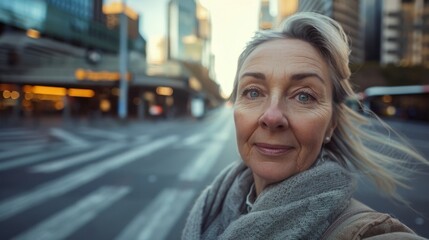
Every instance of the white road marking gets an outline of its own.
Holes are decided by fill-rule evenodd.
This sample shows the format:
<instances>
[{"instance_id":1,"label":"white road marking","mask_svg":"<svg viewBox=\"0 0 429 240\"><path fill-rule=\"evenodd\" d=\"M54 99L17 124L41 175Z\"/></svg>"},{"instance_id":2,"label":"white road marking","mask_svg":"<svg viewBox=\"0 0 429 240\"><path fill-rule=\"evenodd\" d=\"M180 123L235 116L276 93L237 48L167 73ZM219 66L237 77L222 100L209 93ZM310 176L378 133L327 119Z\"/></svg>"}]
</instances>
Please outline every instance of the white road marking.
<instances>
[{"instance_id":1,"label":"white road marking","mask_svg":"<svg viewBox=\"0 0 429 240\"><path fill-rule=\"evenodd\" d=\"M28 146L32 146L45 147L48 143L49 145L49 140L45 138L40 138L42 139L30 140L11 140L5 143L3 142L2 144L0 141L0 149L2 149L4 151L15 150L15 149L19 150L22 146L24 148Z\"/></svg>"},{"instance_id":2,"label":"white road marking","mask_svg":"<svg viewBox=\"0 0 429 240\"><path fill-rule=\"evenodd\" d=\"M23 129L14 128L10 129L2 129L0 132L0 139L5 138L9 138L18 136L19 137L30 137L35 135L36 133L36 132L29 130Z\"/></svg>"},{"instance_id":3,"label":"white road marking","mask_svg":"<svg viewBox=\"0 0 429 240\"><path fill-rule=\"evenodd\" d=\"M58 128L52 128L50 131L50 135L51 135L60 139L71 144L71 145L82 146L86 146L90 144L89 142L84 139L77 136L65 130Z\"/></svg>"},{"instance_id":4,"label":"white road marking","mask_svg":"<svg viewBox=\"0 0 429 240\"><path fill-rule=\"evenodd\" d=\"M230 120L221 131L214 135L214 139L217 141L224 141L228 140L228 139L231 134L231 133L235 133L235 132L232 126L233 122L231 121Z\"/></svg>"},{"instance_id":5,"label":"white road marking","mask_svg":"<svg viewBox=\"0 0 429 240\"><path fill-rule=\"evenodd\" d=\"M218 139L216 140L225 140L229 137L229 133L228 131L225 135L225 131L220 132L223 134L222 136L217 133L219 129L223 129L228 128L228 124L232 123L231 112L227 110L223 109L224 110L219 110L219 116L215 119L214 120L215 122L204 128L204 132L195 134L188 137L175 146L176 148L191 147L196 147L200 150L200 145L199 145L204 139L204 138L208 139L212 135L214 134Z\"/></svg>"},{"instance_id":6,"label":"white road marking","mask_svg":"<svg viewBox=\"0 0 429 240\"><path fill-rule=\"evenodd\" d=\"M134 138L135 140L135 142L143 143L148 141L152 138L148 135L140 135L142 136L138 136Z\"/></svg>"},{"instance_id":7,"label":"white road marking","mask_svg":"<svg viewBox=\"0 0 429 240\"><path fill-rule=\"evenodd\" d=\"M186 208L195 195L195 191L190 189L186 190L172 189L165 189L140 213L133 220L121 233L117 238L117 240L127 240L131 239L140 240L164 240L167 236L176 222L186 209ZM176 237L180 239L180 236Z\"/></svg>"},{"instance_id":8,"label":"white road marking","mask_svg":"<svg viewBox=\"0 0 429 240\"><path fill-rule=\"evenodd\" d=\"M178 136L169 136L154 141L144 146L140 146L118 155L108 158L101 162L92 164L80 170L75 171L60 178L44 184L32 190L11 198L4 200L0 203L0 220L6 219L28 209L49 199L60 195L77 188L107 173L134 161L136 161L178 140Z\"/></svg>"},{"instance_id":9,"label":"white road marking","mask_svg":"<svg viewBox=\"0 0 429 240\"><path fill-rule=\"evenodd\" d=\"M50 152L41 152L33 155L25 156L0 163L0 171L2 171L18 167L25 165L31 164L42 161L52 158L56 158L69 154L73 153L77 151L81 151L87 149L87 147L79 146L73 146L60 151L58 149L54 151Z\"/></svg>"},{"instance_id":10,"label":"white road marking","mask_svg":"<svg viewBox=\"0 0 429 240\"><path fill-rule=\"evenodd\" d=\"M183 140L181 145L184 146L189 146L194 145L198 143L204 138L204 134L200 134L202 133L198 134L192 135L188 137Z\"/></svg>"},{"instance_id":11,"label":"white road marking","mask_svg":"<svg viewBox=\"0 0 429 240\"><path fill-rule=\"evenodd\" d=\"M48 163L40 164L35 166L30 169L31 172L42 173L49 173L59 171L69 167L95 160L101 156L114 152L124 147L126 144L112 144L96 149L87 153L83 153L78 155L74 155L64 159L57 161Z\"/></svg>"},{"instance_id":12,"label":"white road marking","mask_svg":"<svg viewBox=\"0 0 429 240\"><path fill-rule=\"evenodd\" d=\"M195 181L202 180L207 174L214 164L218 158L224 147L224 143L231 133L231 129L232 123L227 123L228 125L224 127L224 129L216 135L214 136L214 140L218 140L207 144L207 146L198 156L179 176L179 180L184 181Z\"/></svg>"},{"instance_id":13,"label":"white road marking","mask_svg":"<svg viewBox=\"0 0 429 240\"><path fill-rule=\"evenodd\" d=\"M4 159L21 156L21 155L25 155L31 153L33 153L41 148L45 146L46 145L39 144L41 145L35 145L33 144L29 146L22 145L20 141L19 144L17 143L12 144L15 146L10 146L8 150L4 152L0 153L0 159ZM4 147L2 144L2 148ZM19 147L17 146L18 144L19 146Z\"/></svg>"},{"instance_id":14,"label":"white road marking","mask_svg":"<svg viewBox=\"0 0 429 240\"><path fill-rule=\"evenodd\" d=\"M130 187L117 187L105 186L90 194L74 204L40 223L23 233L12 239L17 240L32 240L36 239L51 240L57 240L66 238L75 231L93 219L102 211L124 196L130 191Z\"/></svg>"},{"instance_id":15,"label":"white road marking","mask_svg":"<svg viewBox=\"0 0 429 240\"><path fill-rule=\"evenodd\" d=\"M184 181L193 181L202 180L206 176L210 169L214 164L220 154L220 153L223 148L223 144L219 143L211 143L205 150L201 152L195 160L179 175L179 180Z\"/></svg>"},{"instance_id":16,"label":"white road marking","mask_svg":"<svg viewBox=\"0 0 429 240\"><path fill-rule=\"evenodd\" d=\"M123 140L127 138L127 135L122 134L110 131L93 128L84 128L82 133L86 135L96 137L105 139L118 140Z\"/></svg>"}]
</instances>

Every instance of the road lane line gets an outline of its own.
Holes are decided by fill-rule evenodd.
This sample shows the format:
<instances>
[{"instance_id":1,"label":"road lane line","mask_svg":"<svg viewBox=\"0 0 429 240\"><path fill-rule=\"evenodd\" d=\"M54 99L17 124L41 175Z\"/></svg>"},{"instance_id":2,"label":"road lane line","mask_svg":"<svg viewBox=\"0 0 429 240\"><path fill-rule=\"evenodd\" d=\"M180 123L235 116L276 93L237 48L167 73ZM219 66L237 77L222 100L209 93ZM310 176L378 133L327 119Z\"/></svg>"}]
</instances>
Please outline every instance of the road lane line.
<instances>
[{"instance_id":1,"label":"road lane line","mask_svg":"<svg viewBox=\"0 0 429 240\"><path fill-rule=\"evenodd\" d=\"M206 176L208 172L214 164L220 154L220 153L224 146L220 143L210 143L208 147L198 155L198 157L193 161L191 165L186 168L179 176L179 180L184 181L193 181L202 180Z\"/></svg>"},{"instance_id":2,"label":"road lane line","mask_svg":"<svg viewBox=\"0 0 429 240\"><path fill-rule=\"evenodd\" d=\"M207 146L198 156L179 176L179 180L184 181L196 181L201 180L204 178L215 163L223 149L225 144L224 143L231 133L231 123L227 123L228 125L224 127L224 129L215 136L212 142L207 144Z\"/></svg>"},{"instance_id":3,"label":"road lane line","mask_svg":"<svg viewBox=\"0 0 429 240\"><path fill-rule=\"evenodd\" d=\"M69 132L59 128L53 128L51 129L50 130L50 135L51 135L60 139L71 144L71 145L82 146L86 146L90 144L89 142L81 138L80 138Z\"/></svg>"},{"instance_id":4,"label":"road lane line","mask_svg":"<svg viewBox=\"0 0 429 240\"><path fill-rule=\"evenodd\" d=\"M0 140L6 139L12 137L18 136L19 137L23 136L26 137L30 136L35 137L37 134L38 133L32 130L22 129L2 129L0 133Z\"/></svg>"},{"instance_id":5,"label":"road lane line","mask_svg":"<svg viewBox=\"0 0 429 240\"><path fill-rule=\"evenodd\" d=\"M200 142L201 142L201 140L205 137L204 134L200 134L202 133L198 134L192 135L183 140L181 145L184 146L189 146L194 145Z\"/></svg>"},{"instance_id":6,"label":"road lane line","mask_svg":"<svg viewBox=\"0 0 429 240\"><path fill-rule=\"evenodd\" d=\"M147 135L142 135L138 136L134 138L135 140L135 142L142 143L149 141L151 138L151 136Z\"/></svg>"},{"instance_id":7,"label":"road lane line","mask_svg":"<svg viewBox=\"0 0 429 240\"><path fill-rule=\"evenodd\" d=\"M108 158L101 162L92 164L82 169L73 172L50 182L43 184L35 189L7 199L0 202L0 221L6 219L30 208L51 198L59 196L83 185L107 173L150 154L178 140L178 136L173 135L153 141L144 146L140 146L115 156Z\"/></svg>"},{"instance_id":8,"label":"road lane line","mask_svg":"<svg viewBox=\"0 0 429 240\"><path fill-rule=\"evenodd\" d=\"M101 212L126 195L130 191L130 187L119 187L105 186L88 195L79 201L40 223L23 233L12 239L17 240L32 240L36 239L51 240L57 240L66 238L78 229L96 217Z\"/></svg>"},{"instance_id":9,"label":"road lane line","mask_svg":"<svg viewBox=\"0 0 429 240\"><path fill-rule=\"evenodd\" d=\"M60 151L58 149L54 151L50 152L43 152L36 154L15 159L10 160L0 163L0 171L8 170L14 168L19 167L25 165L32 164L38 162L47 160L53 158L58 158L65 155L70 154L71 154L77 151L81 151L87 149L87 147L79 146L72 146Z\"/></svg>"},{"instance_id":10,"label":"road lane line","mask_svg":"<svg viewBox=\"0 0 429 240\"><path fill-rule=\"evenodd\" d=\"M88 162L98 160L96 159L100 157L116 151L124 147L126 145L122 143L123 144L111 144L98 149L96 149L87 153L72 156L58 161L40 164L33 167L29 170L30 172L41 173L50 173L58 171L77 165Z\"/></svg>"},{"instance_id":11,"label":"road lane line","mask_svg":"<svg viewBox=\"0 0 429 240\"><path fill-rule=\"evenodd\" d=\"M0 155L0 159L5 159L13 157L17 157L23 155L30 154L28 153L33 153L38 150L44 147L46 145L39 144L41 145L35 145L33 144L29 146L17 147L17 145L21 145L21 142L18 143L20 144L14 143L13 145L15 146L8 148L10 149L6 151L1 153ZM4 147L3 145L2 148Z\"/></svg>"},{"instance_id":12,"label":"road lane line","mask_svg":"<svg viewBox=\"0 0 429 240\"><path fill-rule=\"evenodd\" d=\"M222 131L215 134L213 138L214 138L215 141L219 141L223 142L228 140L230 136L231 133L234 132L232 125L232 122L230 122Z\"/></svg>"},{"instance_id":13,"label":"road lane line","mask_svg":"<svg viewBox=\"0 0 429 240\"><path fill-rule=\"evenodd\" d=\"M175 148L192 147L197 145L203 141L205 137L206 138L214 134L217 136L220 133L215 133L220 129L226 128L224 124L228 124L232 122L232 117L230 122L229 120L227 119L231 117L230 112L228 109L221 109L223 110L219 110L219 115L215 120L214 118L214 122L207 127L204 127L204 132L199 133L189 136L175 146ZM227 133L227 137L229 137L229 133Z\"/></svg>"},{"instance_id":14,"label":"road lane line","mask_svg":"<svg viewBox=\"0 0 429 240\"><path fill-rule=\"evenodd\" d=\"M123 140L127 138L127 136L123 134L118 133L99 129L85 127L81 129L83 130L82 134L95 137L106 139L117 140Z\"/></svg>"},{"instance_id":15,"label":"road lane line","mask_svg":"<svg viewBox=\"0 0 429 240\"><path fill-rule=\"evenodd\" d=\"M115 240L127 240L131 239L146 240L164 240L170 232L176 222L184 212L195 195L195 190L190 189L186 190L172 189L165 189L145 208L134 219L120 234ZM176 237L180 239L180 236Z\"/></svg>"}]
</instances>

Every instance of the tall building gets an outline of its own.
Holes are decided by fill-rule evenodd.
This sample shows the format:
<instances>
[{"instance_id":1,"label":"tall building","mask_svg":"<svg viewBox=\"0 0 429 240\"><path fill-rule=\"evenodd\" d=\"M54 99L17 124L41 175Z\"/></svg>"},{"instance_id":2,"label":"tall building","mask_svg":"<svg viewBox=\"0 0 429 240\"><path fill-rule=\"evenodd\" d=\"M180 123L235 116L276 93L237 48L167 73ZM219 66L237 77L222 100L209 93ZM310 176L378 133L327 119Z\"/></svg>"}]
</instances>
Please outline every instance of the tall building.
<instances>
[{"instance_id":1,"label":"tall building","mask_svg":"<svg viewBox=\"0 0 429 240\"><path fill-rule=\"evenodd\" d=\"M17 1L0 1L0 58L0 82L3 91L16 91L20 97L13 99L0 97L0 106L6 102L10 103L7 108L0 107L0 111L10 112L11 107L15 109L14 113L55 112L62 111L64 115L75 114L84 114L90 111L102 111L108 114L113 114L118 97L116 86L119 79L118 66L119 30L114 28L108 28L105 24L100 0L75 0L71 1L49 0L21 0ZM145 41L140 35L134 39L128 38L129 58L129 72L132 73L134 89L142 89L150 84L150 79L145 74ZM138 108L135 103L130 109ZM127 74L130 79L132 74Z\"/></svg>"},{"instance_id":2,"label":"tall building","mask_svg":"<svg viewBox=\"0 0 429 240\"><path fill-rule=\"evenodd\" d=\"M126 5L124 10L122 2L114 2L109 4L105 4L103 7L103 12L106 16L106 23L108 28L111 29L119 29L120 15L123 11L127 17L128 35L129 39L136 39L139 35L139 21L140 17L139 16L134 10L127 6Z\"/></svg>"},{"instance_id":3,"label":"tall building","mask_svg":"<svg viewBox=\"0 0 429 240\"><path fill-rule=\"evenodd\" d=\"M170 59L192 61L197 62L201 60L201 44L200 40L197 36L198 24L196 16L196 5L195 0L170 0L168 8L169 18L168 23L169 57Z\"/></svg>"},{"instance_id":4,"label":"tall building","mask_svg":"<svg viewBox=\"0 0 429 240\"><path fill-rule=\"evenodd\" d=\"M422 65L429 67L429 0L385 0L383 3L383 14L382 23L383 33L381 41L382 41L381 64L399 64L403 66Z\"/></svg>"},{"instance_id":5,"label":"tall building","mask_svg":"<svg viewBox=\"0 0 429 240\"><path fill-rule=\"evenodd\" d=\"M168 44L168 59L172 61L177 61L182 63L192 76L188 81L190 87L196 96L205 99L209 105L215 105L218 100L219 92L219 85L212 79L215 79L214 72L214 58L211 49L211 23L209 11L202 6L199 1L191 0L170 0L168 6L168 34L167 38ZM203 92L199 90L207 89Z\"/></svg>"},{"instance_id":6,"label":"tall building","mask_svg":"<svg viewBox=\"0 0 429 240\"><path fill-rule=\"evenodd\" d=\"M64 1L60 0L46 0L48 4L62 10L63 11L71 14L80 18L90 20L94 18L94 6L93 1L83 0Z\"/></svg>"},{"instance_id":7,"label":"tall building","mask_svg":"<svg viewBox=\"0 0 429 240\"><path fill-rule=\"evenodd\" d=\"M363 0L361 3L361 15L364 38L365 54L365 61L380 62L381 58L381 37L382 33L381 29L382 11L382 1L376 0Z\"/></svg>"},{"instance_id":8,"label":"tall building","mask_svg":"<svg viewBox=\"0 0 429 240\"><path fill-rule=\"evenodd\" d=\"M423 64L425 67L429 67L429 0L424 0L423 12L422 21L421 20L423 32L422 41L422 55Z\"/></svg>"},{"instance_id":9,"label":"tall building","mask_svg":"<svg viewBox=\"0 0 429 240\"><path fill-rule=\"evenodd\" d=\"M197 19L197 36L201 41L201 64L209 69L211 74L214 74L214 66L213 55L211 49L211 43L212 33L211 35L212 29L210 15L209 11L205 8L197 1L196 15ZM215 79L214 75L212 75L212 78Z\"/></svg>"},{"instance_id":10,"label":"tall building","mask_svg":"<svg viewBox=\"0 0 429 240\"><path fill-rule=\"evenodd\" d=\"M106 19L105 18L105 14L103 12L103 0L93 0L93 20L96 22L105 23Z\"/></svg>"},{"instance_id":11,"label":"tall building","mask_svg":"<svg viewBox=\"0 0 429 240\"><path fill-rule=\"evenodd\" d=\"M261 0L260 21L260 29L270 29L277 26L286 18L290 15L297 12L316 12L331 17L340 23L350 39L351 47L352 50L350 58L351 63L359 63L363 62L365 57L364 48L364 42L361 25L361 20L359 12L360 6L360 0L320 0L316 1L312 0L277 0L278 10L277 16L270 21L269 6L271 1L267 0Z\"/></svg>"},{"instance_id":12,"label":"tall building","mask_svg":"<svg viewBox=\"0 0 429 240\"><path fill-rule=\"evenodd\" d=\"M310 0L300 0L299 5L298 11L306 11L317 12L330 17L334 19L339 22L350 39L351 47L352 52L350 58L351 63L360 63L364 61L364 42L361 25L359 12L360 8L360 0L322 0L318 1Z\"/></svg>"},{"instance_id":13,"label":"tall building","mask_svg":"<svg viewBox=\"0 0 429 240\"><path fill-rule=\"evenodd\" d=\"M277 5L278 11L276 19L275 26L278 26L281 22L282 20L298 11L299 0L277 0Z\"/></svg>"},{"instance_id":14,"label":"tall building","mask_svg":"<svg viewBox=\"0 0 429 240\"><path fill-rule=\"evenodd\" d=\"M202 66L207 69L211 78L215 80L214 71L214 57L211 50L211 21L209 11L200 4L199 1L191 0L170 0L168 7L168 36L167 45L168 59L182 61Z\"/></svg>"},{"instance_id":15,"label":"tall building","mask_svg":"<svg viewBox=\"0 0 429 240\"><path fill-rule=\"evenodd\" d=\"M268 29L272 29L273 27L273 19L274 19L270 12L270 1L268 0L262 0L261 3L259 19L259 28L263 30Z\"/></svg>"}]
</instances>

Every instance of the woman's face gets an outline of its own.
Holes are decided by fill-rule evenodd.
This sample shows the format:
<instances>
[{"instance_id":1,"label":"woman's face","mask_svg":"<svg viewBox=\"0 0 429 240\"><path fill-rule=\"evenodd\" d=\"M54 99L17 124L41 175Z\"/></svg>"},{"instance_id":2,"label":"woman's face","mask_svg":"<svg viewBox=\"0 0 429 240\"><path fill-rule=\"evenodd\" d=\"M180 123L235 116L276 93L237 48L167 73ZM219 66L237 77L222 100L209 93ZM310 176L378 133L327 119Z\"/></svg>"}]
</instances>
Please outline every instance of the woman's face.
<instances>
[{"instance_id":1,"label":"woman's face","mask_svg":"<svg viewBox=\"0 0 429 240\"><path fill-rule=\"evenodd\" d=\"M330 79L328 66L326 62L316 49L306 42L292 39L282 39L267 42L260 45L253 51L245 61L240 71L234 110L234 116L238 149L241 156L246 165L252 169L258 194L269 184L281 181L297 173L308 169L315 161L320 151L324 139L331 136L335 126L332 121L332 84Z\"/></svg>"}]
</instances>

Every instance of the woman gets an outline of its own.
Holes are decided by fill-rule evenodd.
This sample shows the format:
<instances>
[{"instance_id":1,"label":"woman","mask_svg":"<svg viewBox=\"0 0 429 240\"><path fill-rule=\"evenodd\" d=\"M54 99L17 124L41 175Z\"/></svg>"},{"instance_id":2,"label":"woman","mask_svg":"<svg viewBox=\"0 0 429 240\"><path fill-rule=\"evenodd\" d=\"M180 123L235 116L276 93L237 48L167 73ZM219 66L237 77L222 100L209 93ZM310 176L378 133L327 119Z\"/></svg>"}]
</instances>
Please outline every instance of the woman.
<instances>
[{"instance_id":1,"label":"woman","mask_svg":"<svg viewBox=\"0 0 429 240\"><path fill-rule=\"evenodd\" d=\"M399 152L427 164L426 160L411 149L364 128L372 122L346 106L345 100L354 94L349 82L350 72L348 66L349 48L346 35L338 23L327 17L314 13L299 13L288 18L278 31L259 32L240 55L232 96L237 144L242 161L233 164L223 171L201 195L190 213L183 235L183 239L356 239L376 236L380 239L422 239L401 223L387 215L375 212L351 198L356 186L351 173L358 172L365 174L376 183L379 188L394 198L401 198L395 194L396 185L404 185L404 177L388 166L394 166L396 170L407 170L398 168L407 159L398 159L378 151L373 146L387 146L394 152Z\"/></svg>"}]
</instances>

